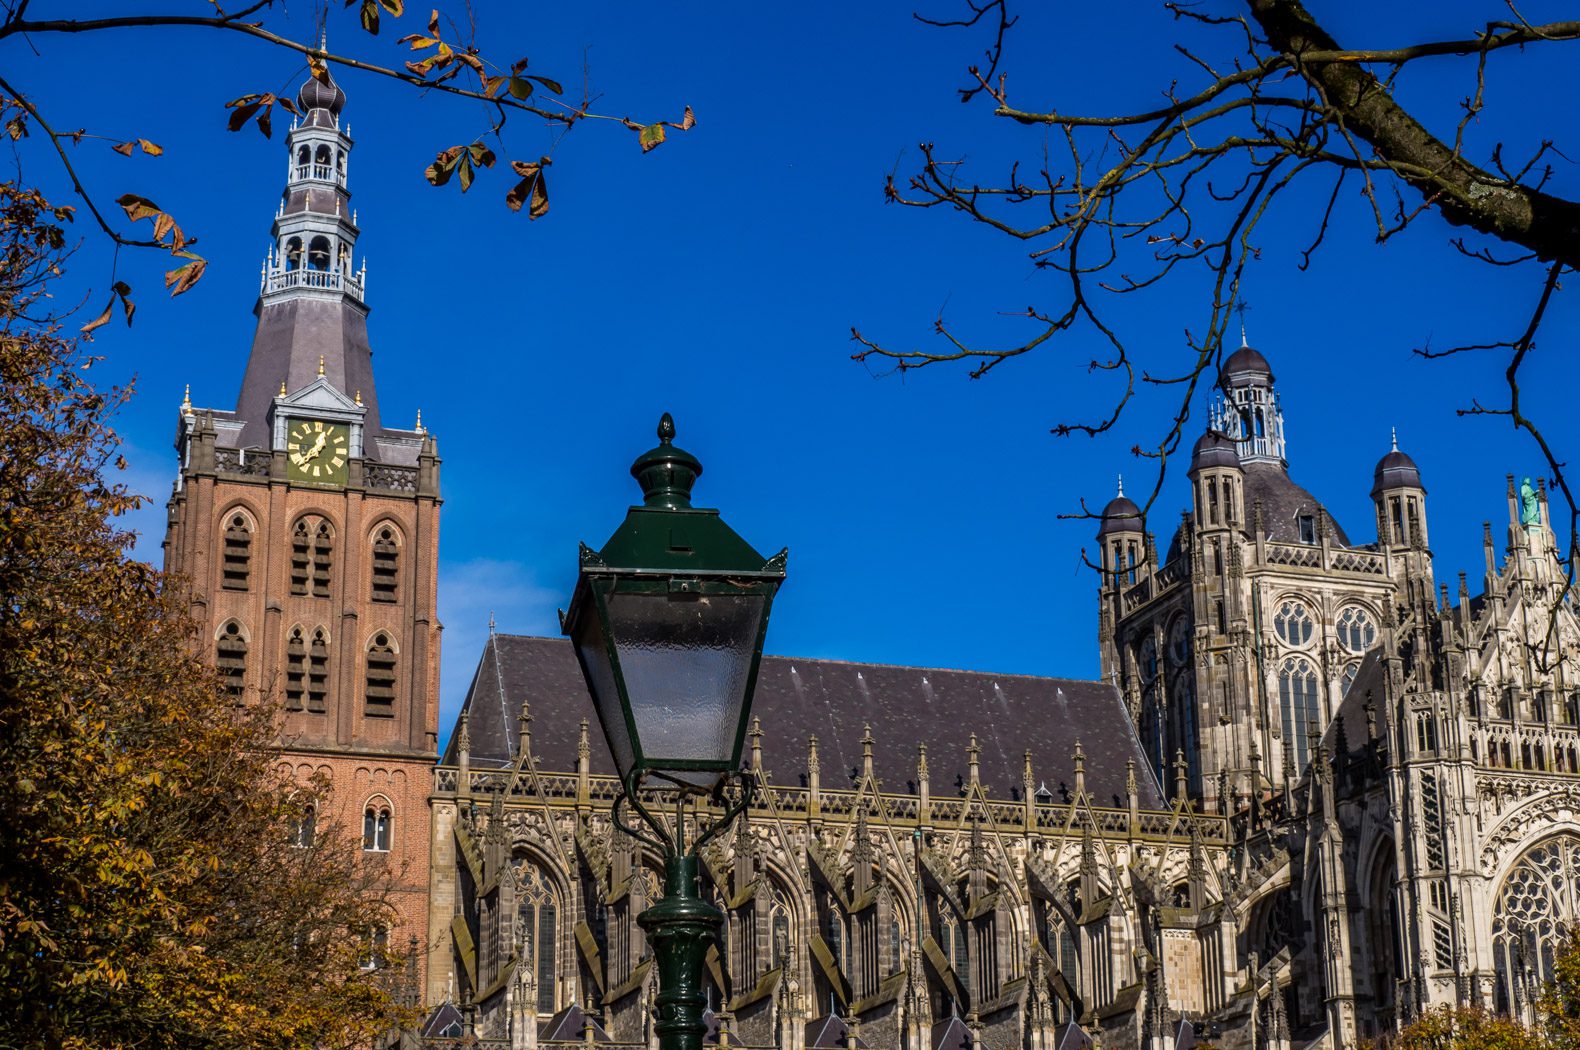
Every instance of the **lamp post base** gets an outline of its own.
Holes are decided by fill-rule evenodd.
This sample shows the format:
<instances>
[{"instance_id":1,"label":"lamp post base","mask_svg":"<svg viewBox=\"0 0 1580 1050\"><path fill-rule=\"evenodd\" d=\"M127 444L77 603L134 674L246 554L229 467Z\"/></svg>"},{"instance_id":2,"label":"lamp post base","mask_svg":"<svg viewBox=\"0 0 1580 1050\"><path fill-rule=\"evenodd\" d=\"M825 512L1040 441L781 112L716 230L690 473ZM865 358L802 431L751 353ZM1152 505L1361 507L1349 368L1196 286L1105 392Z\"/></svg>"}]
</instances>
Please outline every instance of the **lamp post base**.
<instances>
[{"instance_id":1,"label":"lamp post base","mask_svg":"<svg viewBox=\"0 0 1580 1050\"><path fill-rule=\"evenodd\" d=\"M694 855L665 858L665 895L636 918L652 947L659 970L659 992L655 1001L656 1029L661 1050L701 1050L706 1027L703 1017L707 999L703 983L703 966L709 946L715 942L724 917L718 910L700 897L698 890L698 862Z\"/></svg>"}]
</instances>

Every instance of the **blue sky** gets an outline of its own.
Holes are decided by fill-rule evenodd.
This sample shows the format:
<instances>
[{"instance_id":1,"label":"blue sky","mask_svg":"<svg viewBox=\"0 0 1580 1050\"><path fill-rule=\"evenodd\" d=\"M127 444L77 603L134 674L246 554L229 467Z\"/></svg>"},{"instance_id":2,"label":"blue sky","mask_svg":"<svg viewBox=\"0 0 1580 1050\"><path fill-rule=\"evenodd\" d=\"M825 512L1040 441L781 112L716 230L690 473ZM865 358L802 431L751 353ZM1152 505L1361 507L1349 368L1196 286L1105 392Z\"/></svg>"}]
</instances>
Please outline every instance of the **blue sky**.
<instances>
[{"instance_id":1,"label":"blue sky","mask_svg":"<svg viewBox=\"0 0 1580 1050\"><path fill-rule=\"evenodd\" d=\"M851 360L850 327L895 345L930 347L937 315L988 341L1016 339L1025 329L1001 313L1060 302L1051 278L1028 267L1023 246L953 216L884 205L884 174L913 169L923 140L994 180L1014 155L1035 164L1043 134L993 119L985 104L960 105L954 90L986 41L978 34L922 27L902 4L699 5L591 3L476 6L486 50L574 84L585 64L602 112L651 120L695 108L698 127L644 157L625 128L590 122L562 139L517 117L507 136L510 157L551 155L551 216L534 224L502 207L506 175L483 175L468 196L427 186L420 172L438 149L487 132L486 117L470 105L342 72L355 148L350 178L362 225L381 412L393 426L422 418L441 443L446 501L442 516L443 731L447 733L494 613L502 631L551 634L574 579L577 540L601 545L637 492L626 471L667 409L706 470L696 492L762 550L791 547L790 575L770 630L770 649L785 654L1083 677L1097 674L1095 580L1080 562L1094 525L1058 517L1110 496L1120 471L1139 489L1148 471L1128 450L1156 441L1174 395L1145 391L1112 435L1053 438L1053 424L1097 413L1110 390L1085 364L1105 352L1088 330L973 382L951 367L879 379ZM1410 348L1504 337L1516 331L1539 290L1534 272L1475 267L1447 249L1448 229L1433 217L1381 248L1353 208L1307 273L1295 267L1327 188L1313 183L1269 219L1247 282L1249 339L1272 359L1286 409L1291 474L1324 501L1358 543L1371 539L1370 475L1394 428L1423 471L1440 580L1480 569L1480 521L1505 522L1503 475L1539 472L1537 451L1503 422L1455 418L1474 393L1496 398L1504 361L1491 355L1428 364ZM5 73L60 127L160 142L164 157L124 159L89 141L73 154L103 202L133 190L172 210L212 265L194 292L165 300L157 258L122 255L119 266L140 304L135 326L102 329L103 378L137 378L137 394L120 416L133 484L155 498L134 523L147 537L138 552L156 560L174 459L170 445L184 383L198 405L232 406L251 339L258 272L286 166L281 137L226 133L223 101L251 91L295 89L303 72L288 54L199 32L126 33L10 43ZM1159 5L1026 5L1005 59L1015 102L1070 111L1152 106L1171 78L1194 75L1171 48L1177 26ZM1573 79L1560 49L1494 58L1487 108L1469 141L1508 140L1511 155L1574 127L1550 85ZM1561 452L1576 446L1573 294L1560 294L1526 378L1528 404ZM1166 370L1207 315L1199 274L1111 308L1143 361ZM1502 3L1452 3L1364 22L1356 4L1312 2L1343 43L1373 47L1465 33L1508 12ZM1466 67L1445 62L1403 81L1400 94L1440 128L1472 85ZM107 248L88 235L59 298L102 301L111 263ZM381 62L399 61L393 31L372 42L334 5L330 45ZM58 173L33 138L21 155L25 174L65 198ZM1165 545L1185 496L1176 470L1152 520ZM310 38L312 7L300 3L274 26ZM1580 193L1574 167L1560 160L1554 190ZM1201 402L1186 427L1193 438L1205 424Z\"/></svg>"}]
</instances>

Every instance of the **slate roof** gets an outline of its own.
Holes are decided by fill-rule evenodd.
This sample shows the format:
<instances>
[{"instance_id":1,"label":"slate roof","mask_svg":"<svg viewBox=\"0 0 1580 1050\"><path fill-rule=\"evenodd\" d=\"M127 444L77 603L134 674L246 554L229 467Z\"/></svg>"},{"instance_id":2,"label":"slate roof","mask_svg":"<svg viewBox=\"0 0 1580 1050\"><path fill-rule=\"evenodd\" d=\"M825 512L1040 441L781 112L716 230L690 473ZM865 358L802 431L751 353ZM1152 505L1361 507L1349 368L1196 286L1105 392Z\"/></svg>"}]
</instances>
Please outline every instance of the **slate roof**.
<instances>
[{"instance_id":1,"label":"slate roof","mask_svg":"<svg viewBox=\"0 0 1580 1050\"><path fill-rule=\"evenodd\" d=\"M465 1023L464 1016L454 1003L446 1001L432 1011L420 1029L420 1034L425 1038L459 1038ZM447 1034L447 1030L453 1031L454 1034Z\"/></svg>"},{"instance_id":2,"label":"slate roof","mask_svg":"<svg viewBox=\"0 0 1580 1050\"><path fill-rule=\"evenodd\" d=\"M258 322L235 414L246 423L240 443L243 447L271 447L268 414L283 382L293 392L314 382L322 356L327 381L350 397L360 392L364 408L364 457L378 460L378 436L382 433L366 323L366 311L337 296L333 298L293 297L267 303L260 301L257 308Z\"/></svg>"},{"instance_id":3,"label":"slate roof","mask_svg":"<svg viewBox=\"0 0 1580 1050\"><path fill-rule=\"evenodd\" d=\"M932 1050L973 1050L974 1042L970 1029L955 1015L943 1021L935 1023L932 1028L931 1043Z\"/></svg>"},{"instance_id":4,"label":"slate roof","mask_svg":"<svg viewBox=\"0 0 1580 1050\"><path fill-rule=\"evenodd\" d=\"M1085 1050L1093 1045L1091 1040L1084 1031L1072 1020L1066 1024L1057 1036L1056 1050Z\"/></svg>"},{"instance_id":5,"label":"slate roof","mask_svg":"<svg viewBox=\"0 0 1580 1050\"><path fill-rule=\"evenodd\" d=\"M830 1013L807 1024L805 1045L809 1048L844 1048L849 1046L849 1029L842 1019ZM858 1036L853 1044L859 1048L868 1048L868 1044Z\"/></svg>"},{"instance_id":6,"label":"slate roof","mask_svg":"<svg viewBox=\"0 0 1580 1050\"><path fill-rule=\"evenodd\" d=\"M1246 520L1249 526L1256 500L1261 500L1263 507L1263 521L1269 540L1288 543L1300 543L1298 518L1302 515L1321 516L1327 519L1330 535L1334 542L1347 547L1351 545L1344 530L1325 508L1309 492L1289 478L1284 468L1276 464L1254 462L1243 464L1245 483L1244 493Z\"/></svg>"},{"instance_id":7,"label":"slate roof","mask_svg":"<svg viewBox=\"0 0 1580 1050\"><path fill-rule=\"evenodd\" d=\"M831 789L849 788L848 774L861 766L864 725L870 722L874 738L874 770L884 792L913 793L918 743L927 744L932 795L947 798L966 777L968 737L975 732L980 746L980 779L991 797L1008 799L1021 789L1025 750L1031 749L1034 776L1062 803L1073 786L1073 747L1079 739L1085 752L1087 787L1097 805L1124 806L1127 758L1136 764L1141 807L1166 809L1119 695L1102 682L772 656L764 656L753 711L762 720L764 764L784 785L805 768L808 735L818 736L822 786ZM579 666L568 640L495 634L485 646L465 702L473 767L510 765L518 736L518 717L523 699L530 704L534 756L549 770L574 771L580 720L590 721L592 772L614 773ZM456 734L452 733L443 762L456 764Z\"/></svg>"},{"instance_id":8,"label":"slate roof","mask_svg":"<svg viewBox=\"0 0 1580 1050\"><path fill-rule=\"evenodd\" d=\"M540 1041L584 1042L588 1017L577 1004L573 1003L562 1009L540 1025L538 1035ZM613 1043L612 1039L596 1019L592 1019L592 1028L593 1043Z\"/></svg>"}]
</instances>

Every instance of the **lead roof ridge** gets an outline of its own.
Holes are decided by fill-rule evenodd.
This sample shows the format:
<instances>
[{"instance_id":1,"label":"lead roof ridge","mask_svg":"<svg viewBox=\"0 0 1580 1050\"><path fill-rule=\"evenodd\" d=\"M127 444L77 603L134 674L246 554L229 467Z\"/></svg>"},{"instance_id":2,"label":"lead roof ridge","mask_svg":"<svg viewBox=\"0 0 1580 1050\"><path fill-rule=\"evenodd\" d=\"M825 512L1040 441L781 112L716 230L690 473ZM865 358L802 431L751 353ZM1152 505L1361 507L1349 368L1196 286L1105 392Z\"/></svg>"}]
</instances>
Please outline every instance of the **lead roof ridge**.
<instances>
[{"instance_id":1,"label":"lead roof ridge","mask_svg":"<svg viewBox=\"0 0 1580 1050\"><path fill-rule=\"evenodd\" d=\"M819 657L807 657L765 652L763 657L784 661L855 667L891 668L896 670L930 672L1010 679L1023 679L1035 681L1101 686L1111 688L1104 680L1032 674L1023 672L1006 672L892 663L877 661L858 661ZM540 635L497 632L495 638L528 641L537 641L570 644L568 639Z\"/></svg>"}]
</instances>

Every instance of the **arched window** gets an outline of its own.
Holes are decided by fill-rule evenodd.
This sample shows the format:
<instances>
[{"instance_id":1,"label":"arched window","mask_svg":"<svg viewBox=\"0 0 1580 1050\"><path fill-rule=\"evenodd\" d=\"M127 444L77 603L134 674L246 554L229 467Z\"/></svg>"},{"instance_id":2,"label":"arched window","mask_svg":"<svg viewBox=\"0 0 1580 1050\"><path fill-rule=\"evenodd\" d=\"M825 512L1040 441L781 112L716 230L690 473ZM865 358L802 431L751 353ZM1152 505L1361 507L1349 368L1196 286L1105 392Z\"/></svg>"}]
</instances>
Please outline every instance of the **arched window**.
<instances>
[{"instance_id":1,"label":"arched window","mask_svg":"<svg viewBox=\"0 0 1580 1050\"><path fill-rule=\"evenodd\" d=\"M1289 657L1284 660L1280 667L1278 680L1281 718L1285 745L1292 749L1297 770L1303 770L1308 763L1313 742L1309 738L1308 726L1316 724L1320 733L1318 698L1318 679L1314 667L1307 661L1298 657Z\"/></svg>"},{"instance_id":2,"label":"arched window","mask_svg":"<svg viewBox=\"0 0 1580 1050\"><path fill-rule=\"evenodd\" d=\"M543 871L529 861L521 860L515 866L517 889L517 925L519 941L519 964L533 968L537 993L536 1011L540 1014L551 1014L555 1011L558 943L558 901L552 884Z\"/></svg>"},{"instance_id":3,"label":"arched window","mask_svg":"<svg viewBox=\"0 0 1580 1050\"><path fill-rule=\"evenodd\" d=\"M1153 637L1149 634L1142 642L1138 651L1138 669L1143 684L1147 684L1156 679L1158 672L1157 648Z\"/></svg>"},{"instance_id":4,"label":"arched window","mask_svg":"<svg viewBox=\"0 0 1580 1050\"><path fill-rule=\"evenodd\" d=\"M293 821L291 836L292 845L299 848L310 848L314 843L316 832L316 808L310 804L305 806L297 820Z\"/></svg>"},{"instance_id":5,"label":"arched window","mask_svg":"<svg viewBox=\"0 0 1580 1050\"><path fill-rule=\"evenodd\" d=\"M308 165L311 161L311 151L309 146L304 144L299 149L297 153L297 163L300 165Z\"/></svg>"},{"instance_id":6,"label":"arched window","mask_svg":"<svg viewBox=\"0 0 1580 1050\"><path fill-rule=\"evenodd\" d=\"M359 960L360 968L365 971L371 971L383 968L389 963L388 946L388 928L382 925L374 925L368 932L364 950Z\"/></svg>"},{"instance_id":7,"label":"arched window","mask_svg":"<svg viewBox=\"0 0 1580 1050\"><path fill-rule=\"evenodd\" d=\"M1166 654L1169 666L1174 669L1182 668L1189 664L1191 656L1192 633L1190 625L1184 616L1178 616L1169 627Z\"/></svg>"},{"instance_id":8,"label":"arched window","mask_svg":"<svg viewBox=\"0 0 1580 1050\"><path fill-rule=\"evenodd\" d=\"M850 945L846 930L845 918L836 905L830 899L825 912L822 933L832 957L848 980L851 976Z\"/></svg>"},{"instance_id":9,"label":"arched window","mask_svg":"<svg viewBox=\"0 0 1580 1050\"><path fill-rule=\"evenodd\" d=\"M367 806L364 813L363 850L369 852L389 852L391 848L392 816L389 805L381 800Z\"/></svg>"},{"instance_id":10,"label":"arched window","mask_svg":"<svg viewBox=\"0 0 1580 1050\"><path fill-rule=\"evenodd\" d=\"M329 675L328 665L329 659L327 635L323 628L317 628L314 632L308 652L307 699L307 711L323 714L326 709Z\"/></svg>"},{"instance_id":11,"label":"arched window","mask_svg":"<svg viewBox=\"0 0 1580 1050\"><path fill-rule=\"evenodd\" d=\"M248 652L248 642L238 622L232 619L222 627L216 641L216 664L222 679L226 692L238 702L242 699L246 683L246 668Z\"/></svg>"},{"instance_id":12,"label":"arched window","mask_svg":"<svg viewBox=\"0 0 1580 1050\"><path fill-rule=\"evenodd\" d=\"M1234 486L1232 481L1225 478L1222 492L1225 524L1235 524L1236 518L1234 496Z\"/></svg>"},{"instance_id":13,"label":"arched window","mask_svg":"<svg viewBox=\"0 0 1580 1050\"><path fill-rule=\"evenodd\" d=\"M315 151L314 159L314 163L320 165L327 167L331 163L332 153L327 144L320 144Z\"/></svg>"},{"instance_id":14,"label":"arched window","mask_svg":"<svg viewBox=\"0 0 1580 1050\"><path fill-rule=\"evenodd\" d=\"M299 626L294 626L289 633L286 647L285 706L287 710L298 711L303 710L306 691L307 667L307 644L303 629Z\"/></svg>"},{"instance_id":15,"label":"arched window","mask_svg":"<svg viewBox=\"0 0 1580 1050\"><path fill-rule=\"evenodd\" d=\"M1352 662L1344 666L1341 676L1341 695L1346 695L1353 684L1357 676L1359 668L1359 662Z\"/></svg>"},{"instance_id":16,"label":"arched window","mask_svg":"<svg viewBox=\"0 0 1580 1050\"><path fill-rule=\"evenodd\" d=\"M284 258L286 270L295 270L301 267L303 260L303 245L300 237L290 237L285 244Z\"/></svg>"},{"instance_id":17,"label":"arched window","mask_svg":"<svg viewBox=\"0 0 1580 1050\"><path fill-rule=\"evenodd\" d=\"M1372 648L1376 640L1377 632L1368 612L1360 606L1347 606L1341 611L1337 621L1337 632L1340 643L1350 652L1360 654Z\"/></svg>"},{"instance_id":18,"label":"arched window","mask_svg":"<svg viewBox=\"0 0 1580 1050\"><path fill-rule=\"evenodd\" d=\"M249 583L252 531L245 516L238 513L231 517L225 531L223 546L222 567L222 585L223 589L246 591Z\"/></svg>"},{"instance_id":19,"label":"arched window","mask_svg":"<svg viewBox=\"0 0 1580 1050\"><path fill-rule=\"evenodd\" d=\"M398 601L398 563L399 551L395 532L391 527L383 526L375 535L372 554L372 601L392 603Z\"/></svg>"},{"instance_id":20,"label":"arched window","mask_svg":"<svg viewBox=\"0 0 1580 1050\"><path fill-rule=\"evenodd\" d=\"M333 560L333 530L327 521L311 516L298 520L292 531L292 544L290 588L293 595L300 596L329 597Z\"/></svg>"},{"instance_id":21,"label":"arched window","mask_svg":"<svg viewBox=\"0 0 1580 1050\"><path fill-rule=\"evenodd\" d=\"M1507 1013L1526 1004L1553 976L1556 951L1568 940L1568 933L1580 919L1580 838L1566 832L1544 840L1521 856L1509 873L1497 895L1492 927L1496 1009Z\"/></svg>"},{"instance_id":22,"label":"arched window","mask_svg":"<svg viewBox=\"0 0 1580 1050\"><path fill-rule=\"evenodd\" d=\"M381 632L372 639L366 654L365 697L366 703L365 710L368 715L387 717L393 716L396 696L396 654L391 640L387 633Z\"/></svg>"},{"instance_id":23,"label":"arched window","mask_svg":"<svg viewBox=\"0 0 1580 1050\"><path fill-rule=\"evenodd\" d=\"M1170 754L1177 754L1182 750L1186 756L1187 788L1199 782L1200 745L1197 739L1197 722L1194 689L1195 683L1194 672L1188 667L1180 670L1174 677L1170 693L1169 744ZM1175 777L1165 777L1170 794L1174 792Z\"/></svg>"},{"instance_id":24,"label":"arched window","mask_svg":"<svg viewBox=\"0 0 1580 1050\"><path fill-rule=\"evenodd\" d=\"M1313 634L1314 624L1304 602L1294 599L1283 601L1275 617L1274 624L1278 637L1287 644L1293 646L1302 646L1309 642Z\"/></svg>"},{"instance_id":25,"label":"arched window","mask_svg":"<svg viewBox=\"0 0 1580 1050\"><path fill-rule=\"evenodd\" d=\"M307 269L321 271L329 269L331 258L330 242L325 236L316 236L309 242L307 256Z\"/></svg>"},{"instance_id":26,"label":"arched window","mask_svg":"<svg viewBox=\"0 0 1580 1050\"><path fill-rule=\"evenodd\" d=\"M345 167L345 156L343 150L335 150L335 162L337 173L344 175Z\"/></svg>"}]
</instances>

